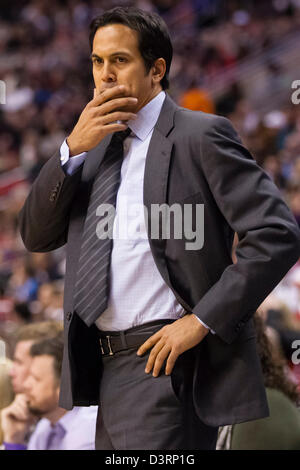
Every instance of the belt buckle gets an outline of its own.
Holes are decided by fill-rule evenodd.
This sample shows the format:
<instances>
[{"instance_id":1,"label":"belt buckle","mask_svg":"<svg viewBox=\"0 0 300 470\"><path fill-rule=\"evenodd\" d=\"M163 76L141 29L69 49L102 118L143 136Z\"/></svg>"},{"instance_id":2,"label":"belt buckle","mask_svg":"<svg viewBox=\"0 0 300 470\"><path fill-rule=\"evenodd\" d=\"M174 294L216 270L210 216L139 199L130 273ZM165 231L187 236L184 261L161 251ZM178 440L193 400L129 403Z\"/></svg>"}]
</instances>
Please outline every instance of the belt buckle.
<instances>
[{"instance_id":1,"label":"belt buckle","mask_svg":"<svg viewBox=\"0 0 300 470\"><path fill-rule=\"evenodd\" d=\"M112 350L110 340L110 336L106 336L107 341L109 350L109 354L110 356L114 355L114 352Z\"/></svg>"},{"instance_id":2,"label":"belt buckle","mask_svg":"<svg viewBox=\"0 0 300 470\"><path fill-rule=\"evenodd\" d=\"M111 346L110 340L110 336L106 336L108 348L109 350L109 354L105 353L103 346L102 340L101 336L99 339L101 351L102 355L110 355L110 356L114 355L114 353Z\"/></svg>"},{"instance_id":3,"label":"belt buckle","mask_svg":"<svg viewBox=\"0 0 300 470\"><path fill-rule=\"evenodd\" d=\"M102 355L105 355L104 349L103 348L102 339L100 336L99 341Z\"/></svg>"}]
</instances>

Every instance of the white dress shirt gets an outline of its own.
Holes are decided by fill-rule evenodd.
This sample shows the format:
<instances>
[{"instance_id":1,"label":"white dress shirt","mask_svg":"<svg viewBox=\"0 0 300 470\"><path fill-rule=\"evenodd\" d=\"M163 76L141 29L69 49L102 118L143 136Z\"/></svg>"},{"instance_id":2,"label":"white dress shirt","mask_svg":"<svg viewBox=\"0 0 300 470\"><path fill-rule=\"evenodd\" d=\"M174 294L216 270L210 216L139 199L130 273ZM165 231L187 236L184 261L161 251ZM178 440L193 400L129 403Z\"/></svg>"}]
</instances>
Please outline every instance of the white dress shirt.
<instances>
[{"instance_id":1,"label":"white dress shirt","mask_svg":"<svg viewBox=\"0 0 300 470\"><path fill-rule=\"evenodd\" d=\"M110 290L107 308L95 322L98 328L102 330L124 330L150 321L164 319L177 319L186 314L185 310L178 302L173 292L162 278L155 263L151 252L144 220L143 203L143 182L146 157L153 130L159 116L165 97L165 92L161 91L137 113L137 119L128 121L128 125L132 132L124 141L124 157L121 169L121 179L116 202L116 214L113 227L113 244L110 269ZM86 152L69 159L69 150L65 140L61 148L61 162L65 172L69 175L76 171L84 160ZM197 317L202 324L207 327L201 320Z\"/></svg>"},{"instance_id":2,"label":"white dress shirt","mask_svg":"<svg viewBox=\"0 0 300 470\"><path fill-rule=\"evenodd\" d=\"M50 421L43 417L38 423L34 431L29 440L27 450L95 450L95 443L96 423L98 406L92 406L90 407L75 407L62 416L55 425L51 425Z\"/></svg>"}]
</instances>

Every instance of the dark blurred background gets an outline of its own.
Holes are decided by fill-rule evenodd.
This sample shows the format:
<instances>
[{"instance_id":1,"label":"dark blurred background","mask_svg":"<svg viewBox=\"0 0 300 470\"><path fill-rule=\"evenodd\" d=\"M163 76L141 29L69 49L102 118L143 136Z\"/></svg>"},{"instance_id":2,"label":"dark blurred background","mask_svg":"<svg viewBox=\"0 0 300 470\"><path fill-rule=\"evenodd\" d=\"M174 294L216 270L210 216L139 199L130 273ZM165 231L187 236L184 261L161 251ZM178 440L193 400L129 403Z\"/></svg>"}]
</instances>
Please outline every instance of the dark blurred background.
<instances>
[{"instance_id":1,"label":"dark blurred background","mask_svg":"<svg viewBox=\"0 0 300 470\"><path fill-rule=\"evenodd\" d=\"M17 215L35 178L43 165L59 147L74 125L85 104L92 99L94 89L89 57L88 28L93 17L116 5L134 5L146 10L159 12L169 26L174 46L174 57L170 75L171 83L169 93L176 102L185 107L226 116L230 119L254 157L276 183L300 225L300 106L291 102L293 80L300 80L300 0L247 1L229 0L142 0L133 2L93 0L22 0L16 1L2 0L0 8L0 79L6 84L6 103L0 106L0 335L7 342L7 356L11 355L11 339L19 326L27 323L52 319L59 321L63 318L63 283L65 268L65 247L50 253L27 253L18 232ZM291 374L300 383L299 369L291 361L292 341L300 336L300 267L297 263L263 305L260 310L268 326L276 331Z\"/></svg>"}]
</instances>

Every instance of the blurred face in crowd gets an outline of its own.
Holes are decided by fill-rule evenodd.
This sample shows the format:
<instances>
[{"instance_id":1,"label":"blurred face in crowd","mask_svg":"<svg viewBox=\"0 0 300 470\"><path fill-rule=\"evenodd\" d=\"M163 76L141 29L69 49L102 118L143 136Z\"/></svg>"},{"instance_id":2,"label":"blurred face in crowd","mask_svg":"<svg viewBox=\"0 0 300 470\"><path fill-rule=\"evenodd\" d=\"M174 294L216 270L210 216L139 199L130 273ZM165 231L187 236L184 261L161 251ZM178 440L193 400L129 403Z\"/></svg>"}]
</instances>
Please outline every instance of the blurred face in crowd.
<instances>
[{"instance_id":1,"label":"blurred face in crowd","mask_svg":"<svg viewBox=\"0 0 300 470\"><path fill-rule=\"evenodd\" d=\"M138 36L137 32L126 26L121 24L111 24L99 28L96 32L93 43L93 49L91 57L93 64L93 75L96 89L99 94L106 89L112 87L119 85L125 85L129 96L138 98L138 102L125 110L136 112L140 109L155 96L162 89L159 83L163 76L165 71L165 62L163 58L158 59L147 74L144 61L140 53L138 43Z\"/></svg>"},{"instance_id":2,"label":"blurred face in crowd","mask_svg":"<svg viewBox=\"0 0 300 470\"><path fill-rule=\"evenodd\" d=\"M12 381L12 385L15 393L24 393L24 383L29 373L30 365L31 367L32 358L29 353L33 340L27 340L25 341L19 341L16 346L15 349L13 361L13 365L10 372L10 376Z\"/></svg>"},{"instance_id":3,"label":"blurred face in crowd","mask_svg":"<svg viewBox=\"0 0 300 470\"><path fill-rule=\"evenodd\" d=\"M50 283L46 283L41 286L40 287L38 293L38 299L41 303L43 308L49 307L51 304L53 292L53 287Z\"/></svg>"},{"instance_id":4,"label":"blurred face in crowd","mask_svg":"<svg viewBox=\"0 0 300 470\"><path fill-rule=\"evenodd\" d=\"M58 407L59 393L60 388L58 379L55 375L54 366L54 358L49 355L33 356L30 371L30 372L25 382L24 387L29 410L33 415L41 417L49 417L52 413L56 411Z\"/></svg>"}]
</instances>

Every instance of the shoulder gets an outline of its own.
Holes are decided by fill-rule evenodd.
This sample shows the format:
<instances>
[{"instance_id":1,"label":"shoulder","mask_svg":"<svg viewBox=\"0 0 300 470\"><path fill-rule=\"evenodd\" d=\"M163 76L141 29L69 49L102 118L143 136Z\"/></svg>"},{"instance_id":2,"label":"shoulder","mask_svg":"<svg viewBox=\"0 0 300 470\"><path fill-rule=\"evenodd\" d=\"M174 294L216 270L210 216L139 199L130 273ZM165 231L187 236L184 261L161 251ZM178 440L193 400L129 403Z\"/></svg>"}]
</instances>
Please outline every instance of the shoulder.
<instances>
[{"instance_id":1,"label":"shoulder","mask_svg":"<svg viewBox=\"0 0 300 470\"><path fill-rule=\"evenodd\" d=\"M64 450L94 450L95 446L95 441L96 423L98 406L93 406L91 407L76 407L68 413L72 413L71 419L68 421L67 428L67 432L64 439Z\"/></svg>"},{"instance_id":2,"label":"shoulder","mask_svg":"<svg viewBox=\"0 0 300 470\"><path fill-rule=\"evenodd\" d=\"M199 131L202 134L211 129L234 129L230 121L230 120L222 116L207 113L200 111L193 111L182 107L178 107L175 113L174 120L175 126L181 126L182 130L190 130L191 132L196 131L199 135Z\"/></svg>"},{"instance_id":3,"label":"shoulder","mask_svg":"<svg viewBox=\"0 0 300 470\"><path fill-rule=\"evenodd\" d=\"M200 149L200 155L206 156L209 151L214 151L214 156L217 156L224 152L225 147L227 149L237 145L240 147L242 143L241 139L229 119L222 116L196 111L189 110L185 108L177 107L174 117L174 127L172 133L172 137L178 147L187 148L193 153L194 151L198 160Z\"/></svg>"},{"instance_id":4,"label":"shoulder","mask_svg":"<svg viewBox=\"0 0 300 470\"><path fill-rule=\"evenodd\" d=\"M96 423L97 414L98 408L97 406L92 406L88 407L74 407L73 410L72 410L68 412L72 414L70 417L72 422L72 424L79 422L83 427L85 425L90 426L91 423ZM71 430L74 429L72 426Z\"/></svg>"},{"instance_id":5,"label":"shoulder","mask_svg":"<svg viewBox=\"0 0 300 470\"><path fill-rule=\"evenodd\" d=\"M73 409L77 411L77 416L81 417L80 418L84 417L89 418L93 418L96 414L97 416L98 406L90 406L86 407L80 406L82 407L73 407L75 408Z\"/></svg>"},{"instance_id":6,"label":"shoulder","mask_svg":"<svg viewBox=\"0 0 300 470\"><path fill-rule=\"evenodd\" d=\"M38 422L31 435L30 436L28 443L28 450L43 450L45 438L48 434L50 426L50 422L45 418L41 418Z\"/></svg>"}]
</instances>

